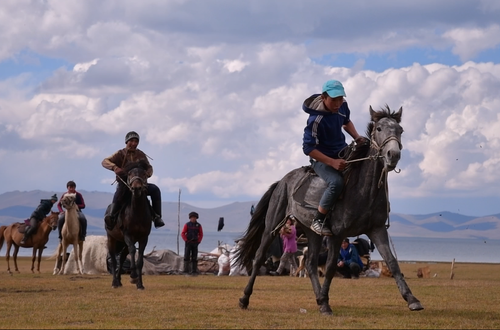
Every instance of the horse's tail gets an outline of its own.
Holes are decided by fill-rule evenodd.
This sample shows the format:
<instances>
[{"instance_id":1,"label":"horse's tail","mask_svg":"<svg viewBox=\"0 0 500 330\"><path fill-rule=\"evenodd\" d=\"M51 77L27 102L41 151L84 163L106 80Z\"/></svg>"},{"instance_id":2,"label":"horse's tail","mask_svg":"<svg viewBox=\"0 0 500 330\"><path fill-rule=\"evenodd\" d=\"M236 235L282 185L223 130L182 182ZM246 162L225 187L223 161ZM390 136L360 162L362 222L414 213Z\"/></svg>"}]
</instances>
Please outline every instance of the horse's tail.
<instances>
[{"instance_id":1,"label":"horse's tail","mask_svg":"<svg viewBox=\"0 0 500 330\"><path fill-rule=\"evenodd\" d=\"M246 231L239 240L239 246L235 254L235 262L250 269L257 250L260 246L265 227L265 220L269 205L269 202L274 191L280 181L273 183L260 200L256 207Z\"/></svg>"},{"instance_id":2,"label":"horse's tail","mask_svg":"<svg viewBox=\"0 0 500 330\"><path fill-rule=\"evenodd\" d=\"M4 237L4 233L7 228L7 226L0 226L0 250L1 250L4 244L5 239Z\"/></svg>"}]
</instances>

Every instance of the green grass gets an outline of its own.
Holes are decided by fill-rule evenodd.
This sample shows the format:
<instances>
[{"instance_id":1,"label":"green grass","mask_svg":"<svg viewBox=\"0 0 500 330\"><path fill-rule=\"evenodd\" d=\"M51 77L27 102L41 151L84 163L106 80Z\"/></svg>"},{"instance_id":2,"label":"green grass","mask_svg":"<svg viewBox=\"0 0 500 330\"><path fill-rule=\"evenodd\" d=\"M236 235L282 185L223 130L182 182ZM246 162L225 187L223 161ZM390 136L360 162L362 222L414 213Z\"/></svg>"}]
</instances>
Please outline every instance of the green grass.
<instances>
[{"instance_id":1,"label":"green grass","mask_svg":"<svg viewBox=\"0 0 500 330\"><path fill-rule=\"evenodd\" d=\"M83 275L52 275L53 261L44 259L41 266L42 274L31 274L31 258L19 258L20 273L10 276L6 271L6 261L2 256L0 262L0 302L1 328L9 329L30 328L121 329L150 328L207 329L231 329L238 328L267 329L272 328L291 329L329 329L333 328L348 329L437 329L500 328L500 264L455 264L455 279L449 280L451 263L411 264L401 263L401 268L412 291L425 307L423 311L411 312L400 294L392 278L363 278L356 280L335 278L330 293L330 303L334 316L320 316L309 279L290 277L261 276L257 278L248 310L240 310L238 303L249 277L219 277L212 275L190 277L170 275L144 276L145 291L138 291L135 286L129 283L127 274L123 278L123 288L111 289L111 275ZM430 266L432 277L427 279L417 278L416 274L418 267Z\"/></svg>"}]
</instances>

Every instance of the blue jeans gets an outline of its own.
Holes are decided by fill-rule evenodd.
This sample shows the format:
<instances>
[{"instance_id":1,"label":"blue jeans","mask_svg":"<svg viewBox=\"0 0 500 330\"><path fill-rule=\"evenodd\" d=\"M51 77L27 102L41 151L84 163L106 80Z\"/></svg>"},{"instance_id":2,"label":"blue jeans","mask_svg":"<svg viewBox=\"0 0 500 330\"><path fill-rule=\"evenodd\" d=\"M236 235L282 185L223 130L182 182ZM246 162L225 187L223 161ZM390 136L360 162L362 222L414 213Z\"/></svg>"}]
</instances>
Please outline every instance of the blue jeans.
<instances>
[{"instance_id":1,"label":"blue jeans","mask_svg":"<svg viewBox=\"0 0 500 330\"><path fill-rule=\"evenodd\" d=\"M321 162L315 161L311 159L311 163L312 167L318 176L319 176L327 183L327 187L324 192L320 200L319 204L323 209L329 210L333 207L335 202L339 196L342 190L344 182L342 174L337 170L332 167L325 164Z\"/></svg>"}]
</instances>

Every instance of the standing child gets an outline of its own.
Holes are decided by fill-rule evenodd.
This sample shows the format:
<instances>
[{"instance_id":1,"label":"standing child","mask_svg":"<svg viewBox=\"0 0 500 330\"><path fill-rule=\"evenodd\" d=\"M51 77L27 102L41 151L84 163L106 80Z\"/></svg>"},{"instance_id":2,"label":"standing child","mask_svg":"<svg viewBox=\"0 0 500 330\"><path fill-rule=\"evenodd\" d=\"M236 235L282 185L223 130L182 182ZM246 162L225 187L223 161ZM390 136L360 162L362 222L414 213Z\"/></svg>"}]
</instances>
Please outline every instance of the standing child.
<instances>
[{"instance_id":1,"label":"standing child","mask_svg":"<svg viewBox=\"0 0 500 330\"><path fill-rule=\"evenodd\" d=\"M185 224L182 231L181 235L185 243L184 264L184 268L183 273L188 274L198 274L197 264L198 260L198 246L201 242L203 238L203 232L201 224L196 221L199 217L198 212L190 212L188 216L190 221ZM189 263L191 263L191 269L189 269Z\"/></svg>"},{"instance_id":2,"label":"standing child","mask_svg":"<svg viewBox=\"0 0 500 330\"><path fill-rule=\"evenodd\" d=\"M296 232L296 228L294 224L294 220L292 218L288 217L284 226L280 230L280 235L283 241L283 251L278 268L275 272L271 270L270 274L274 276L278 276L282 274L284 270L286 265L288 264L290 269L290 276L294 276L297 269L297 264L295 258L295 254L297 251Z\"/></svg>"}]
</instances>

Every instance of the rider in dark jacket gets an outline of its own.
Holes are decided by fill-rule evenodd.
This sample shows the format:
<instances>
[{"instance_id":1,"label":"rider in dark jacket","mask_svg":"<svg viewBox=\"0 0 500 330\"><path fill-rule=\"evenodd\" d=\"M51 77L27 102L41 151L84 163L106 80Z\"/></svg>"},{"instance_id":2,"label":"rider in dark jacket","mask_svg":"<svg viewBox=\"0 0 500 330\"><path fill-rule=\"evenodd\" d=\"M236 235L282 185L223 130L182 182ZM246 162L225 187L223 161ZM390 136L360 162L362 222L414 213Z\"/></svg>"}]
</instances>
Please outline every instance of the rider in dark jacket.
<instances>
[{"instance_id":1,"label":"rider in dark jacket","mask_svg":"<svg viewBox=\"0 0 500 330\"><path fill-rule=\"evenodd\" d=\"M58 199L56 194L53 194L50 199L41 199L40 203L36 209L32 213L30 217L30 226L27 227L23 238L20 243L21 245L25 244L28 239L37 231L39 224L51 211L53 205Z\"/></svg>"}]
</instances>

